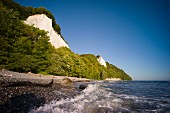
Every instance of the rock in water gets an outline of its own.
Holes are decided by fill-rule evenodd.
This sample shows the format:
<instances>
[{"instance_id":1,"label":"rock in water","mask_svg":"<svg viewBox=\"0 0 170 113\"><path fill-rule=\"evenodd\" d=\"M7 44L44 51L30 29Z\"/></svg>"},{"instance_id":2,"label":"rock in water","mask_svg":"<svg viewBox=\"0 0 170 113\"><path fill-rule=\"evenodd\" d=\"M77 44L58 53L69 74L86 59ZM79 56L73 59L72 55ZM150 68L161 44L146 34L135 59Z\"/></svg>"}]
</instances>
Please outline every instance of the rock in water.
<instances>
[{"instance_id":1,"label":"rock in water","mask_svg":"<svg viewBox=\"0 0 170 113\"><path fill-rule=\"evenodd\" d=\"M86 84L81 84L79 87L79 89L83 90L89 86Z\"/></svg>"},{"instance_id":2,"label":"rock in water","mask_svg":"<svg viewBox=\"0 0 170 113\"><path fill-rule=\"evenodd\" d=\"M57 32L53 29L52 24L52 19L48 18L45 14L38 14L30 16L29 16L26 21L24 21L25 23L29 25L33 25L33 26L38 28L42 30L48 31L48 34L46 34L50 37L50 41L52 45L56 48L62 47L66 47L70 48L69 47L66 43Z\"/></svg>"},{"instance_id":3,"label":"rock in water","mask_svg":"<svg viewBox=\"0 0 170 113\"><path fill-rule=\"evenodd\" d=\"M69 79L69 78L65 78L61 80L60 83L61 85L66 86L73 86L73 84L72 80Z\"/></svg>"}]
</instances>

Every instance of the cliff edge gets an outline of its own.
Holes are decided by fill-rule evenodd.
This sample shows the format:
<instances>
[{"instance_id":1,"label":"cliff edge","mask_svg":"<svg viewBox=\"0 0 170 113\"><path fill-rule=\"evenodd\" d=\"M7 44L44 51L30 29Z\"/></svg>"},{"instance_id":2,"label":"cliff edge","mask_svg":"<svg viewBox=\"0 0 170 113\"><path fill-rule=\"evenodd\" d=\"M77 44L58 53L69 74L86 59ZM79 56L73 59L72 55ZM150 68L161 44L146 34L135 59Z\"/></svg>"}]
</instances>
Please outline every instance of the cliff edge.
<instances>
[{"instance_id":1,"label":"cliff edge","mask_svg":"<svg viewBox=\"0 0 170 113\"><path fill-rule=\"evenodd\" d=\"M106 67L107 67L106 64L105 60L100 56L98 55L97 57L97 61L102 65Z\"/></svg>"},{"instance_id":2,"label":"cliff edge","mask_svg":"<svg viewBox=\"0 0 170 113\"><path fill-rule=\"evenodd\" d=\"M25 20L27 21L23 21L28 25L33 25L35 27L39 28L39 29L47 31L49 33L47 34L50 38L50 41L48 42L52 42L51 43L55 48L64 47L70 48L69 47L66 43L56 31L55 32L52 26L52 19L48 18L45 14L37 14L35 15L30 16Z\"/></svg>"}]
</instances>

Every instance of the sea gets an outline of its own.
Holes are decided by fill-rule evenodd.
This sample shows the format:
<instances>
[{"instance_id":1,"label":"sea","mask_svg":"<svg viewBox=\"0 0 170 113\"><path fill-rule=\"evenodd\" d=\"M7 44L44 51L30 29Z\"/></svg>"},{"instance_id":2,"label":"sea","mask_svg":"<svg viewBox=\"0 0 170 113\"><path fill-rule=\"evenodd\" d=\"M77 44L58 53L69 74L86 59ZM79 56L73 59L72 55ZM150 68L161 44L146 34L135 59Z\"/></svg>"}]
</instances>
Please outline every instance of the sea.
<instances>
[{"instance_id":1,"label":"sea","mask_svg":"<svg viewBox=\"0 0 170 113\"><path fill-rule=\"evenodd\" d=\"M170 113L170 81L95 81L97 82L93 82L87 83L87 88L80 92L80 94L74 97L67 98L59 100L53 100L51 103L43 105L36 109L32 109L29 113ZM83 83L77 83L76 86L77 87Z\"/></svg>"}]
</instances>

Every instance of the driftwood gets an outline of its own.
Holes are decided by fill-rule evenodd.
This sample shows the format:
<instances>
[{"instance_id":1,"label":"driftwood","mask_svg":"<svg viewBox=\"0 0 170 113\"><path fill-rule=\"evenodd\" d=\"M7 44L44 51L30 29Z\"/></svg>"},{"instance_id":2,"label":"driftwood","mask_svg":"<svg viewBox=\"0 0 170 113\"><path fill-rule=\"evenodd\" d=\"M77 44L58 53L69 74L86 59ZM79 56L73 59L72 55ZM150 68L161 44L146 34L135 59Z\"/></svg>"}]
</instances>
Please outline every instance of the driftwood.
<instances>
[{"instance_id":1,"label":"driftwood","mask_svg":"<svg viewBox=\"0 0 170 113\"><path fill-rule=\"evenodd\" d=\"M54 81L53 82L53 78L50 83L44 84L40 83L42 84L37 83L33 83L29 81L22 81L12 82L8 82L0 86L3 87L12 87L25 86L33 86L46 87L51 87L52 86Z\"/></svg>"}]
</instances>

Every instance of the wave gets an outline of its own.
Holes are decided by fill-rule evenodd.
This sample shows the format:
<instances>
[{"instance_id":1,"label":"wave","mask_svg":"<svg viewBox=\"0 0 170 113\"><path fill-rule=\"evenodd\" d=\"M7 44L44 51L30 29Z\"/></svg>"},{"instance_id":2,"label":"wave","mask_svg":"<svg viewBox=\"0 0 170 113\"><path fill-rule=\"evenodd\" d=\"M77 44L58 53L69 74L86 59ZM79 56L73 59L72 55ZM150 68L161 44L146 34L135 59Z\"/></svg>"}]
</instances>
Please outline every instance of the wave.
<instances>
[{"instance_id":1,"label":"wave","mask_svg":"<svg viewBox=\"0 0 170 113\"><path fill-rule=\"evenodd\" d=\"M49 112L50 113L89 113L93 111L97 108L108 108L112 107L110 105L109 100L105 100L104 98L106 98L110 97L111 93L104 89L105 88L100 87L100 84L89 84L87 88L82 91L80 95L75 96L74 98L70 98L62 99L58 101L53 101L48 104L44 104L46 105L40 107L37 109L32 109L29 113ZM114 100L117 101L119 100Z\"/></svg>"},{"instance_id":2,"label":"wave","mask_svg":"<svg viewBox=\"0 0 170 113\"><path fill-rule=\"evenodd\" d=\"M106 83L99 82L94 84L89 84L87 88L83 90L80 94L72 98L68 98L59 100L60 101L55 101L55 100L38 108L39 109L33 109L28 113L102 113L123 112L131 113L131 112L135 113L142 112L161 112L165 109L169 110L169 100L167 104L163 104L166 102L164 101L162 101L162 102L158 104L158 100L153 100L149 98L126 94L116 94L114 90L118 91L116 90L118 89L113 89L110 87L106 87L107 85L110 86L114 84L115 85L114 83L110 84L109 82L106 86Z\"/></svg>"}]
</instances>

